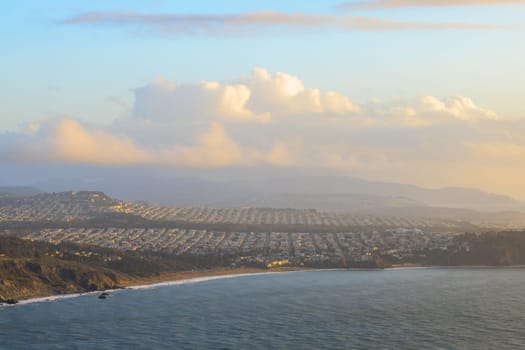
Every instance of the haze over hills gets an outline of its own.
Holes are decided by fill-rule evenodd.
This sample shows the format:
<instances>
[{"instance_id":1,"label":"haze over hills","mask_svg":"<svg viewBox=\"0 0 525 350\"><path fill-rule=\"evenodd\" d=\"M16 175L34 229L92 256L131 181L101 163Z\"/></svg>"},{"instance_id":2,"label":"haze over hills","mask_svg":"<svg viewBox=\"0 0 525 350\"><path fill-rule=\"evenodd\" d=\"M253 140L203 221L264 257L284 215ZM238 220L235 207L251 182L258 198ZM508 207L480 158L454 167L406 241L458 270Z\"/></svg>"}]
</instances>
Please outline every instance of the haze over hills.
<instances>
[{"instance_id":1,"label":"haze over hills","mask_svg":"<svg viewBox=\"0 0 525 350\"><path fill-rule=\"evenodd\" d=\"M511 217L496 213L482 213L466 209L434 208L443 218L362 215L311 210L263 208L179 208L161 207L138 202L125 202L94 191L44 193L33 196L16 195L0 197L0 298L0 302L15 303L14 299L61 293L80 292L114 288L132 280L154 277L161 273L192 269L232 267L270 269L287 266L325 268L358 267L386 267L395 264L467 265L471 264L510 265L523 263L523 233L514 231L525 227L525 215ZM514 230L506 234L493 233L503 229ZM391 212L402 209L391 206Z\"/></svg>"},{"instance_id":2,"label":"haze over hills","mask_svg":"<svg viewBox=\"0 0 525 350\"><path fill-rule=\"evenodd\" d=\"M459 265L472 264L509 265L522 263L523 233L515 231L525 227L525 214L517 212L479 212L468 209L428 207L402 197L390 197L391 202L385 202L384 198L371 195L339 196L344 200L353 198L372 207L352 212L320 211L311 209L261 208L211 208L163 207L140 202L126 202L99 191L78 191L80 192L41 193L34 195L0 195L0 236L0 275L5 275L0 283L0 302L14 303L17 298L68 292L79 292L112 288L139 277L155 277L159 271L172 272L182 269L232 267L273 269L285 266L324 268L357 267L384 267L392 264L417 263L437 265ZM370 198L376 198L391 206L380 208L370 202ZM513 230L508 235L489 233L504 229ZM318 196L312 195L310 199L325 204ZM338 196L327 194L327 202Z\"/></svg>"},{"instance_id":3,"label":"haze over hills","mask_svg":"<svg viewBox=\"0 0 525 350\"><path fill-rule=\"evenodd\" d=\"M259 191L262 198L267 197L274 199L286 197L292 204L306 206L311 203L314 208L316 203L331 202L338 210L356 210L378 208L420 207L425 206L459 208L494 211L503 210L519 210L523 208L522 203L507 196L488 193L477 189L459 188L428 189L406 184L369 181L350 177L326 176L305 176L298 178L276 178L272 179L239 181L237 186L246 190Z\"/></svg>"},{"instance_id":4,"label":"haze over hills","mask_svg":"<svg viewBox=\"0 0 525 350\"><path fill-rule=\"evenodd\" d=\"M243 177L236 177L229 173L211 172L207 175L195 176L189 173L168 171L160 171L148 172L135 169L119 168L101 170L92 168L60 168L53 171L32 167L23 172L12 172L8 171L0 173L0 182L14 186L0 187L0 192L5 192L30 195L37 194L40 190L52 192L88 190L102 191L113 197L129 200L143 200L151 203L171 206L228 207L252 206L257 207L294 208L300 209L309 208L333 211L379 212L394 209L398 211L403 209L425 211L430 210L434 207L467 209L481 211L521 211L525 209L525 204L508 196L489 193L476 189L451 187L439 189L431 189L405 184L370 181L351 177L306 175L301 173L291 175L269 174L249 174Z\"/></svg>"},{"instance_id":5,"label":"haze over hills","mask_svg":"<svg viewBox=\"0 0 525 350\"><path fill-rule=\"evenodd\" d=\"M4 88L0 109L0 350L43 348L234 348L479 348L515 349L525 344L523 328L525 272L525 106L522 101L525 79L525 42L522 34L525 0L470 0L146 1L142 0L110 1L0 1L2 44L7 50L0 60ZM23 306L29 303L56 300L59 294L99 292L63 302ZM122 287L140 288L141 292L110 291ZM302 271L296 274L271 275L281 271ZM250 272L262 272L267 276L249 277Z\"/></svg>"},{"instance_id":6,"label":"haze over hills","mask_svg":"<svg viewBox=\"0 0 525 350\"><path fill-rule=\"evenodd\" d=\"M25 196L33 196L42 193L43 191L39 189L34 187L24 186L0 186L0 196L4 195Z\"/></svg>"}]
</instances>

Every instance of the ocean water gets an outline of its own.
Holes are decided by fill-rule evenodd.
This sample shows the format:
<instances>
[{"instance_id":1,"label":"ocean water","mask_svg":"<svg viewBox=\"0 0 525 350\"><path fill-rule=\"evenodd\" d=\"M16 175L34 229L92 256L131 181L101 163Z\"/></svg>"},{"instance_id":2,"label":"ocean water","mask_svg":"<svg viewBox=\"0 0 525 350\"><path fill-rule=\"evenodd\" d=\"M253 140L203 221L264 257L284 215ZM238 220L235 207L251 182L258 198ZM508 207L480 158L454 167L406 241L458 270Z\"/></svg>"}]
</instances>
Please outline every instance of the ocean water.
<instances>
[{"instance_id":1,"label":"ocean water","mask_svg":"<svg viewBox=\"0 0 525 350\"><path fill-rule=\"evenodd\" d=\"M34 303L0 308L0 349L525 349L525 269L453 269L425 268L357 271L316 271L258 275L219 279L113 292L109 299L100 300L93 294L47 302Z\"/></svg>"}]
</instances>

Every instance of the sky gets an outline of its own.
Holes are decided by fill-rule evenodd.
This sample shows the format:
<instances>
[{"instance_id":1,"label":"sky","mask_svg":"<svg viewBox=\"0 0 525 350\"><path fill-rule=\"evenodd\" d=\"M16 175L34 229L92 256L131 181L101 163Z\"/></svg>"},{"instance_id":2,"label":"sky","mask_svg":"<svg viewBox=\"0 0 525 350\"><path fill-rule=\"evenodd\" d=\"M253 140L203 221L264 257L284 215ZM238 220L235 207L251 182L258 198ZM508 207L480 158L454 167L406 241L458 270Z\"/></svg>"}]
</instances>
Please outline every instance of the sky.
<instances>
[{"instance_id":1,"label":"sky","mask_svg":"<svg viewBox=\"0 0 525 350\"><path fill-rule=\"evenodd\" d=\"M472 187L525 199L525 110L522 102L525 83L525 51L524 30L525 0L462 0L256 1L167 1L16 1L2 3L0 74L4 85L0 98L0 164L11 167L33 165L54 167L66 164L78 166L189 169L203 174L214 169L238 169L239 174L262 168L269 172L299 169L385 181L408 183L435 188L451 186Z\"/></svg>"}]
</instances>

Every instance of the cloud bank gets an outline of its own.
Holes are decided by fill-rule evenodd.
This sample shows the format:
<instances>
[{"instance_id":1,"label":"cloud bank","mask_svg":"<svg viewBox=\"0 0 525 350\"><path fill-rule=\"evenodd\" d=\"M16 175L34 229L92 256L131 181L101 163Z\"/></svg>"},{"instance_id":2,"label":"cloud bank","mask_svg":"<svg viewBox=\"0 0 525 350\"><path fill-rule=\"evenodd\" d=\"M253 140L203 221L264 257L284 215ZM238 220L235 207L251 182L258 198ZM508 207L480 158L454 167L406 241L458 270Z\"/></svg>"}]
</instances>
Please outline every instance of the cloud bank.
<instances>
[{"instance_id":1,"label":"cloud bank","mask_svg":"<svg viewBox=\"0 0 525 350\"><path fill-rule=\"evenodd\" d=\"M208 169L229 167L244 168L251 167L321 169L328 173L349 174L361 177L426 185L468 185L508 193L525 171L525 122L520 119L511 119L477 105L470 98L462 96L445 97L423 96L411 99L358 103L341 93L309 87L299 78L283 72L272 73L262 68L254 68L250 74L229 82L205 81L183 84L160 78L133 90L134 101L128 114L104 125L94 125L69 117L33 123L22 128L18 132L0 134L0 161L12 163L36 163L85 164L111 166L137 165ZM493 178L509 178L509 183L494 185Z\"/></svg>"},{"instance_id":2,"label":"cloud bank","mask_svg":"<svg viewBox=\"0 0 525 350\"><path fill-rule=\"evenodd\" d=\"M483 6L506 5L525 5L525 0L369 0L371 1L353 2L349 2L338 5L337 8L343 10L374 9L391 9L413 7L450 7L473 6Z\"/></svg>"},{"instance_id":3,"label":"cloud bank","mask_svg":"<svg viewBox=\"0 0 525 350\"><path fill-rule=\"evenodd\" d=\"M413 30L443 30L456 29L461 30L484 29L495 28L489 24L460 22L434 22L400 21L369 17L332 15L317 15L301 13L289 13L270 11L256 12L225 15L169 14L155 14L128 12L92 12L82 13L66 19L60 23L64 25L76 25L123 26L151 32L182 35L269 34L282 34L282 30L333 29L347 31L390 31Z\"/></svg>"}]
</instances>

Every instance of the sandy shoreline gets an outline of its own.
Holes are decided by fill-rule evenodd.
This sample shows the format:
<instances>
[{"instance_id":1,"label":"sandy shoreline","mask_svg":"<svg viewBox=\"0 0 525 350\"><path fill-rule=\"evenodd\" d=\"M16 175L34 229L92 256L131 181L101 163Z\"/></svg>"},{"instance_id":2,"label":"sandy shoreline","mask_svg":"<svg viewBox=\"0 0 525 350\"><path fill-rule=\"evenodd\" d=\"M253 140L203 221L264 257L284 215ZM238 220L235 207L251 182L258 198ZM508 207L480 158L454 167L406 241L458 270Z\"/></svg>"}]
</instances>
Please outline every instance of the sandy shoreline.
<instances>
[{"instance_id":1,"label":"sandy shoreline","mask_svg":"<svg viewBox=\"0 0 525 350\"><path fill-rule=\"evenodd\" d=\"M269 272L267 269L253 268L219 268L217 269L206 270L186 271L167 273L163 273L155 276L140 278L133 278L126 281L122 281L121 285L126 288L135 288L139 286L150 285L188 280L207 277L217 277L229 275L250 274Z\"/></svg>"},{"instance_id":2,"label":"sandy shoreline","mask_svg":"<svg viewBox=\"0 0 525 350\"><path fill-rule=\"evenodd\" d=\"M161 274L157 276L141 278L134 278L121 282L123 288L106 290L105 292L116 292L124 290L136 290L153 288L165 286L196 283L220 279L233 278L260 275L277 274L293 272L320 271L359 271L382 270L400 270L423 269L460 269L464 268L473 269L516 268L525 268L525 265L520 265L500 267L488 266L424 266L413 264L400 265L382 269L344 268L320 269L287 267L274 269L250 268L223 268L207 270L187 271ZM43 302L49 302L64 299L68 299L88 295L98 295L104 291L100 290L99 291L76 293L42 296L31 298L18 300L18 305L22 305ZM15 306L4 304L2 306Z\"/></svg>"},{"instance_id":3,"label":"sandy shoreline","mask_svg":"<svg viewBox=\"0 0 525 350\"><path fill-rule=\"evenodd\" d=\"M18 300L18 303L14 305L3 304L2 306L8 306L23 305L42 302L50 302L65 299L75 298L80 296L91 295L97 295L103 292L115 292L125 290L135 290L152 288L164 286L203 282L217 279L232 278L259 275L291 272L310 271L314 269L302 268L281 268L272 270L256 268L220 268L220 269L189 271L161 274L157 276L141 278L134 278L124 281L120 281L123 288L117 289L103 290L88 292L50 295Z\"/></svg>"}]
</instances>

